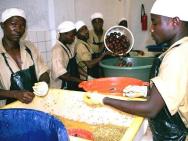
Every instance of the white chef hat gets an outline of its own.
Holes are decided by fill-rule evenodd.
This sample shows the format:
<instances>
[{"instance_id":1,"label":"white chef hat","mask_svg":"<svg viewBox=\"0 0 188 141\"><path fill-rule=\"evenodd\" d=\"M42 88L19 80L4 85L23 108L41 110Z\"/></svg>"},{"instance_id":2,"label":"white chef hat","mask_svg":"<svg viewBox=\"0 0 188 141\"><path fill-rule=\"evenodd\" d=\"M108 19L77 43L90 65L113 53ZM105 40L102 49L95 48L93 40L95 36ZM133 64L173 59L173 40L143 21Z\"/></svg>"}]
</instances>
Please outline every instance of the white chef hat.
<instances>
[{"instance_id":1,"label":"white chef hat","mask_svg":"<svg viewBox=\"0 0 188 141\"><path fill-rule=\"evenodd\" d=\"M15 8L10 8L8 9L7 9L2 13L1 22L4 22L8 19L14 16L19 16L24 18L25 20L26 18L25 12L21 9Z\"/></svg>"},{"instance_id":2,"label":"white chef hat","mask_svg":"<svg viewBox=\"0 0 188 141\"><path fill-rule=\"evenodd\" d=\"M75 26L73 22L69 21L65 21L61 23L58 27L58 32L61 33L65 33L71 31L75 29Z\"/></svg>"},{"instance_id":3,"label":"white chef hat","mask_svg":"<svg viewBox=\"0 0 188 141\"><path fill-rule=\"evenodd\" d=\"M188 21L188 17L187 10L188 1L186 0L156 0L155 3L154 3L150 13L164 16L169 17L179 17L180 19L180 20L184 21Z\"/></svg>"},{"instance_id":4,"label":"white chef hat","mask_svg":"<svg viewBox=\"0 0 188 141\"><path fill-rule=\"evenodd\" d=\"M128 20L126 18L122 18L118 21L120 22L125 20L126 21Z\"/></svg>"},{"instance_id":5,"label":"white chef hat","mask_svg":"<svg viewBox=\"0 0 188 141\"><path fill-rule=\"evenodd\" d=\"M82 27L86 25L83 21L77 21L75 24L77 32L81 27Z\"/></svg>"},{"instance_id":6,"label":"white chef hat","mask_svg":"<svg viewBox=\"0 0 188 141\"><path fill-rule=\"evenodd\" d=\"M91 20L98 18L103 19L103 15L101 13L97 12L91 15Z\"/></svg>"}]
</instances>

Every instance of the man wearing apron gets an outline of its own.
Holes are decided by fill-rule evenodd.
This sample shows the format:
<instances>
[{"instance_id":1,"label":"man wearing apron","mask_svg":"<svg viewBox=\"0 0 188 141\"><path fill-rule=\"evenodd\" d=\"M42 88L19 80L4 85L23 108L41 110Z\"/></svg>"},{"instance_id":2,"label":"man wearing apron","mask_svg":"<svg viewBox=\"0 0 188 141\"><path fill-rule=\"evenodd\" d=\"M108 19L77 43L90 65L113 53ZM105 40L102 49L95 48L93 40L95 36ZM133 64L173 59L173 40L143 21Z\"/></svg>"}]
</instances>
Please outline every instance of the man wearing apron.
<instances>
[{"instance_id":1,"label":"man wearing apron","mask_svg":"<svg viewBox=\"0 0 188 141\"><path fill-rule=\"evenodd\" d=\"M91 47L93 51L92 58L94 59L100 57L104 50L105 49L104 44L104 37L106 30L103 29L104 20L103 17L102 13L96 12L91 15L91 22L93 29L92 28L89 32L89 42L91 45ZM101 69L98 63L97 66L96 64L94 68L93 66L93 71L95 71L95 77L103 77L103 74Z\"/></svg>"},{"instance_id":2,"label":"man wearing apron","mask_svg":"<svg viewBox=\"0 0 188 141\"><path fill-rule=\"evenodd\" d=\"M34 97L32 86L39 81L46 81L48 84L50 80L48 72L48 68L41 57L38 51L31 42L25 40L21 40L21 38L25 32L26 26L26 17L24 11L20 9L15 8L11 8L6 10L2 13L1 26L4 34L2 39L0 43L0 69L1 67L0 76L0 95L1 99L7 98L6 104L10 103L16 100L18 100L22 102L27 103L31 102ZM0 101L2 102L6 100Z\"/></svg>"},{"instance_id":3,"label":"man wearing apron","mask_svg":"<svg viewBox=\"0 0 188 141\"><path fill-rule=\"evenodd\" d=\"M59 88L70 90L80 90L78 87L78 85L81 81L79 75L78 68L75 57L75 44L76 40L75 39L76 31L74 23L70 21L66 21L62 23L61 23L58 28L59 33L59 37L55 45L52 50L52 60L51 58L52 65L51 67L53 83L54 87Z\"/></svg>"},{"instance_id":4,"label":"man wearing apron","mask_svg":"<svg viewBox=\"0 0 188 141\"><path fill-rule=\"evenodd\" d=\"M94 53L98 54L96 53L101 53L101 52L104 48L104 40L105 30L103 28L104 21L103 19L103 15L100 13L97 12L91 15L91 21L93 29L89 31L89 42L93 45L92 48L94 52Z\"/></svg>"},{"instance_id":5,"label":"man wearing apron","mask_svg":"<svg viewBox=\"0 0 188 141\"><path fill-rule=\"evenodd\" d=\"M75 25L76 25L77 35L78 40L76 44L76 56L77 62L83 73L82 72L81 79L83 80L87 80L89 76L89 78L95 77L97 76L94 68L103 58L107 53L104 53L99 56L100 57L94 58L93 55L94 53L92 49L91 50L91 46L88 42L89 36L89 31L86 25L83 21L77 21ZM91 76L93 77L90 77Z\"/></svg>"},{"instance_id":6,"label":"man wearing apron","mask_svg":"<svg viewBox=\"0 0 188 141\"><path fill-rule=\"evenodd\" d=\"M170 46L168 50L159 56L155 61L152 70L150 88L148 92L148 97L146 101L123 101L117 100L102 96L96 95L91 95L90 99L97 100L103 104L110 105L123 111L145 117L149 119L149 123L153 136L153 141L182 141L187 140L188 114L188 62L187 64L188 56L188 14L186 14L187 6L187 0L156 0L151 10L151 18L152 22L151 27L151 33L153 38L157 44L166 43Z\"/></svg>"}]
</instances>

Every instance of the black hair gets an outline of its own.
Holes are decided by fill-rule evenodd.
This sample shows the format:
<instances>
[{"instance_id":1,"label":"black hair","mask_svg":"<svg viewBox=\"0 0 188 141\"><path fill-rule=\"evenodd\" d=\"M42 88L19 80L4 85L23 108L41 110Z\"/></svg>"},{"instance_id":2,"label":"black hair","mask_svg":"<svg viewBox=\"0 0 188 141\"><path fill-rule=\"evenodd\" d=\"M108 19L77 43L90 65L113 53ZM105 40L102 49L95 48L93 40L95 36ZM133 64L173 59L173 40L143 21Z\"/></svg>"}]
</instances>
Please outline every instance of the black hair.
<instances>
[{"instance_id":1,"label":"black hair","mask_svg":"<svg viewBox=\"0 0 188 141\"><path fill-rule=\"evenodd\" d=\"M121 21L120 21L118 25L126 27L128 27L128 23L127 20L123 20Z\"/></svg>"}]
</instances>

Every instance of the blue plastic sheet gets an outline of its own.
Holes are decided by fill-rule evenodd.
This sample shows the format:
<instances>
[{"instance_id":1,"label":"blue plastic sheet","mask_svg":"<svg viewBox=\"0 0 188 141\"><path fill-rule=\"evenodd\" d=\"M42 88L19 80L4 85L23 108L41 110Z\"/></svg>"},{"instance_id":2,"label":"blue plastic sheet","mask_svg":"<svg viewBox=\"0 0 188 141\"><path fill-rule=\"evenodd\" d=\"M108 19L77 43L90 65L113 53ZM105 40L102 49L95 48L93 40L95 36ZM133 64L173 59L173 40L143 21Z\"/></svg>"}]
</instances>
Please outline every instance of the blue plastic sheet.
<instances>
[{"instance_id":1,"label":"blue plastic sheet","mask_svg":"<svg viewBox=\"0 0 188 141\"><path fill-rule=\"evenodd\" d=\"M0 110L0 141L69 141L69 138L66 129L61 121L60 121L53 116L49 114L39 111L27 109L2 109L4 110Z\"/></svg>"},{"instance_id":2,"label":"blue plastic sheet","mask_svg":"<svg viewBox=\"0 0 188 141\"><path fill-rule=\"evenodd\" d=\"M149 50L147 51L156 52L163 52L169 48L170 47L166 44L161 44L157 45L149 45L145 47Z\"/></svg>"}]
</instances>

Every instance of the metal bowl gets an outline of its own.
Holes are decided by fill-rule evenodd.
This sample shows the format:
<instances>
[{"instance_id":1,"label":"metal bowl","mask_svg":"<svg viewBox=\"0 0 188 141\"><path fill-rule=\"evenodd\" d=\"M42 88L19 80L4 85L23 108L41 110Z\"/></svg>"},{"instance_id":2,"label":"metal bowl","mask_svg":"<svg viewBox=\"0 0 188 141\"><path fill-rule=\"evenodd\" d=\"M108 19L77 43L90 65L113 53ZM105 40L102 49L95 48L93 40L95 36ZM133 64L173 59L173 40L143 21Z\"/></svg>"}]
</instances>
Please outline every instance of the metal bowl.
<instances>
[{"instance_id":1,"label":"metal bowl","mask_svg":"<svg viewBox=\"0 0 188 141\"><path fill-rule=\"evenodd\" d=\"M116 55L122 56L127 54L132 50L134 43L134 37L131 31L127 28L123 26L113 26L107 30L104 36L104 44L106 49ZM118 52L114 52L107 46L106 39L111 33L116 33L114 32L119 33L121 34L119 35L125 35L129 41L130 43L130 44L127 51L120 54Z\"/></svg>"}]
</instances>

